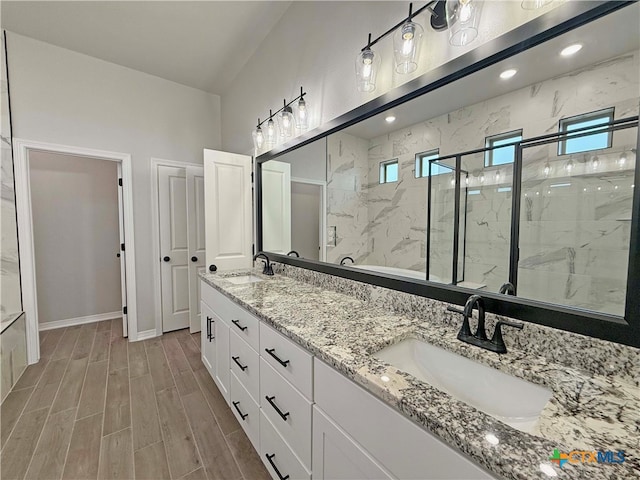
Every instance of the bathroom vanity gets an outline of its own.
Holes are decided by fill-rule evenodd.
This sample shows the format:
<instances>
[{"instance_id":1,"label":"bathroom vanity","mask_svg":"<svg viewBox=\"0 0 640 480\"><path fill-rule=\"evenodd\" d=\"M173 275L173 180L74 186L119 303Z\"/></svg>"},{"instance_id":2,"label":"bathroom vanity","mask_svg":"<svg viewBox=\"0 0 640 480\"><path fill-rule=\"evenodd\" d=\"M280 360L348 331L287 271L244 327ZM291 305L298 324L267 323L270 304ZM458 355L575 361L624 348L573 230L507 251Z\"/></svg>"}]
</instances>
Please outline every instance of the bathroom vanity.
<instances>
[{"instance_id":1,"label":"bathroom vanity","mask_svg":"<svg viewBox=\"0 0 640 480\"><path fill-rule=\"evenodd\" d=\"M528 343L544 343L550 328L526 325L525 331L504 333L509 352L501 356L455 340L461 319L446 312L446 303L414 298L413 313L403 313L386 295L393 294L397 301L412 301L397 292L280 264L274 277L246 271L202 275L202 359L273 479L298 478L543 478L560 474L564 478L631 478L637 471L637 441L632 431L640 420L638 386L639 350L559 331L564 343L570 336L591 346L591 363L602 372L588 371L534 354ZM472 406L448 386L436 388L432 383L387 362L384 348L401 344L407 339L425 343L463 360L550 392L536 418L519 426L493 412L485 413L483 405ZM614 465L586 464L558 466L549 461L555 449L567 453L573 450L626 450L627 462ZM611 348L617 349L617 362L632 366L629 371L618 370L618 365L602 365L597 358L611 357ZM419 301L431 302L426 308Z\"/></svg>"}]
</instances>

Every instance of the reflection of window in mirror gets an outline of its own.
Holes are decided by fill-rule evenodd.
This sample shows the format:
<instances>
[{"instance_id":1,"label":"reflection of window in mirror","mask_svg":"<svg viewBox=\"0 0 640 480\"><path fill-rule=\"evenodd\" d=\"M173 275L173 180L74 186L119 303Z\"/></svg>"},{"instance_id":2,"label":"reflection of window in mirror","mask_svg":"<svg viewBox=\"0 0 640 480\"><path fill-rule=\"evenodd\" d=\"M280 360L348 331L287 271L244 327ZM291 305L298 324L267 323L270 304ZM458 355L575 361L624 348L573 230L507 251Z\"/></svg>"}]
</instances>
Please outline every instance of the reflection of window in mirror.
<instances>
[{"instance_id":1,"label":"reflection of window in mirror","mask_svg":"<svg viewBox=\"0 0 640 480\"><path fill-rule=\"evenodd\" d=\"M379 182L380 184L396 182L398 181L399 172L398 167L398 159L388 161L380 163L380 178Z\"/></svg>"},{"instance_id":2,"label":"reflection of window in mirror","mask_svg":"<svg viewBox=\"0 0 640 480\"><path fill-rule=\"evenodd\" d=\"M606 131L597 134L581 136L574 138L569 137L565 140L558 143L558 155L571 154L606 148L611 148L613 131ZM589 127L596 127L607 124L613 121L614 115L614 108L607 108L607 109L571 117L560 120L559 125L559 133L565 133ZM598 128L593 129L598 131ZM584 133L591 130L586 130Z\"/></svg>"},{"instance_id":3,"label":"reflection of window in mirror","mask_svg":"<svg viewBox=\"0 0 640 480\"><path fill-rule=\"evenodd\" d=\"M509 164L513 163L515 159L515 145L498 148L485 152L485 167L495 166ZM499 147L503 145L508 145L522 140L522 129L486 137L485 142L485 147L490 148Z\"/></svg>"},{"instance_id":4,"label":"reflection of window in mirror","mask_svg":"<svg viewBox=\"0 0 640 480\"><path fill-rule=\"evenodd\" d=\"M434 149L416 154L415 159L416 164L415 167L415 178L425 177L429 177L429 161L434 160L439 158L439 149ZM432 169L432 175L437 175L443 173L450 172L450 169L445 169L441 167L440 169L438 168Z\"/></svg>"}]
</instances>

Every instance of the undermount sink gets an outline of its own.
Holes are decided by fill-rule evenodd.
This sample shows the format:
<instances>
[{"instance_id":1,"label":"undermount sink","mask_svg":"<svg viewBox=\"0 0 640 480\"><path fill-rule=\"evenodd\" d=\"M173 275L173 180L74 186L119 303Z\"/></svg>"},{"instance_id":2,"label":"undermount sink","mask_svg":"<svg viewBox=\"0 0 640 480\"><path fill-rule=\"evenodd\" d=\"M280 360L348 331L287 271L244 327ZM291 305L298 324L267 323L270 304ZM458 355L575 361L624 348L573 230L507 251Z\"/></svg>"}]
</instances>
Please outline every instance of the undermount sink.
<instances>
[{"instance_id":1,"label":"undermount sink","mask_svg":"<svg viewBox=\"0 0 640 480\"><path fill-rule=\"evenodd\" d=\"M254 283L263 281L263 279L254 275L243 275L240 276L227 277L226 280L235 285L240 285Z\"/></svg>"},{"instance_id":2,"label":"undermount sink","mask_svg":"<svg viewBox=\"0 0 640 480\"><path fill-rule=\"evenodd\" d=\"M461 356L413 338L409 338L375 353L374 357L418 378L514 428L527 433L531 432L542 411L553 394L550 390L504 373Z\"/></svg>"}]
</instances>

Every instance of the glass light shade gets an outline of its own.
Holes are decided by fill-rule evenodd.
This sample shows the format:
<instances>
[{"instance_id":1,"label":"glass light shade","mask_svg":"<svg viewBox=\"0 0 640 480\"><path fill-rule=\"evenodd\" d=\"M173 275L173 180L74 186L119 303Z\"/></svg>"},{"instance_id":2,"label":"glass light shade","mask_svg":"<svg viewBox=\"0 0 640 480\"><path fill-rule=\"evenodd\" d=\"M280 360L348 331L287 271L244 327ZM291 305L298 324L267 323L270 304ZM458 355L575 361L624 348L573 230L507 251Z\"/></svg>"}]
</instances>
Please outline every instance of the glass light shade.
<instances>
[{"instance_id":1,"label":"glass light shade","mask_svg":"<svg viewBox=\"0 0 640 480\"><path fill-rule=\"evenodd\" d=\"M287 139L293 136L296 124L294 116L291 107L287 105L278 115L278 122L279 126L280 138L283 140Z\"/></svg>"},{"instance_id":2,"label":"glass light shade","mask_svg":"<svg viewBox=\"0 0 640 480\"><path fill-rule=\"evenodd\" d=\"M402 74L410 73L416 70L418 66L419 55L423 30L422 26L414 22L408 21L395 31L393 40L394 46L394 51L395 69L397 73Z\"/></svg>"},{"instance_id":3,"label":"glass light shade","mask_svg":"<svg viewBox=\"0 0 640 480\"><path fill-rule=\"evenodd\" d=\"M296 107L294 113L296 124L296 128L300 131L304 131L308 129L309 123L309 108L307 102L302 97L298 102Z\"/></svg>"},{"instance_id":4,"label":"glass light shade","mask_svg":"<svg viewBox=\"0 0 640 480\"><path fill-rule=\"evenodd\" d=\"M264 145L265 141L265 138L262 130L260 126L257 126L252 133L253 140L255 149L257 150L261 150Z\"/></svg>"},{"instance_id":5,"label":"glass light shade","mask_svg":"<svg viewBox=\"0 0 640 480\"><path fill-rule=\"evenodd\" d=\"M267 122L266 127L266 147L270 148L275 146L277 138L277 127L275 123L271 117Z\"/></svg>"},{"instance_id":6,"label":"glass light shade","mask_svg":"<svg viewBox=\"0 0 640 480\"><path fill-rule=\"evenodd\" d=\"M355 64L357 85L358 90L362 92L371 92L375 90L376 86L376 79L381 60L379 55L369 48L367 48L360 52L356 58Z\"/></svg>"},{"instance_id":7,"label":"glass light shade","mask_svg":"<svg viewBox=\"0 0 640 480\"><path fill-rule=\"evenodd\" d=\"M472 42L478 36L478 28L480 21L482 6L482 1L478 0L448 0L446 3L447 25L449 26L450 44L454 46L464 46Z\"/></svg>"},{"instance_id":8,"label":"glass light shade","mask_svg":"<svg viewBox=\"0 0 640 480\"><path fill-rule=\"evenodd\" d=\"M526 10L533 10L541 8L553 2L555 0L523 0L521 4L521 7Z\"/></svg>"}]
</instances>

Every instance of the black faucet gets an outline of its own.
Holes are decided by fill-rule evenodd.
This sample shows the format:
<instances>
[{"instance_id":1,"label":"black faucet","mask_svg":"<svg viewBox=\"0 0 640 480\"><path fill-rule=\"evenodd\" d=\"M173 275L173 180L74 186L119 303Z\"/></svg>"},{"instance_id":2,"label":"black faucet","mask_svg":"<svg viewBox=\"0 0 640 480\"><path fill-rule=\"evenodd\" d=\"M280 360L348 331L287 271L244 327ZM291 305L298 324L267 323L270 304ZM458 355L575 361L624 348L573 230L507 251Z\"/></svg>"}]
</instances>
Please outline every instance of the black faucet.
<instances>
[{"instance_id":1,"label":"black faucet","mask_svg":"<svg viewBox=\"0 0 640 480\"><path fill-rule=\"evenodd\" d=\"M340 265L343 266L345 265L345 261L348 260L350 260L353 265L355 262L353 258L349 256L346 256L341 260Z\"/></svg>"},{"instance_id":2,"label":"black faucet","mask_svg":"<svg viewBox=\"0 0 640 480\"><path fill-rule=\"evenodd\" d=\"M503 339L501 328L503 325L515 328L522 329L524 325L504 320L499 320L496 324L493 336L490 341L487 338L485 328L485 320L484 299L479 295L471 295L467 301L463 309L448 306L447 311L463 314L463 323L459 332L457 338L462 341L496 353L502 354L507 352L506 346ZM478 326L474 335L471 331L469 320L472 316L473 309L477 306L478 312Z\"/></svg>"},{"instance_id":3,"label":"black faucet","mask_svg":"<svg viewBox=\"0 0 640 480\"><path fill-rule=\"evenodd\" d=\"M274 274L270 261L267 255L263 252L258 252L253 258L254 261L260 257L264 257L264 262L263 260L264 265L263 274L273 276Z\"/></svg>"},{"instance_id":4,"label":"black faucet","mask_svg":"<svg viewBox=\"0 0 640 480\"><path fill-rule=\"evenodd\" d=\"M499 288L499 293L504 294L511 295L515 295L515 289L514 285L510 282L506 282Z\"/></svg>"},{"instance_id":5,"label":"black faucet","mask_svg":"<svg viewBox=\"0 0 640 480\"><path fill-rule=\"evenodd\" d=\"M299 253L296 251L295 250L291 250L291 251L287 253L287 256L291 256L295 255L296 257L300 257Z\"/></svg>"}]
</instances>

